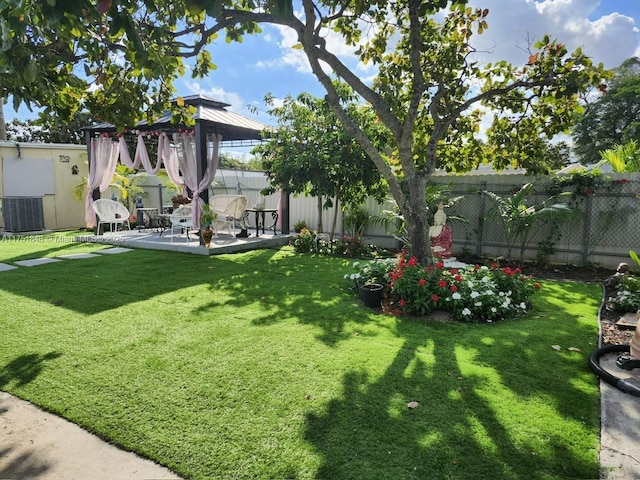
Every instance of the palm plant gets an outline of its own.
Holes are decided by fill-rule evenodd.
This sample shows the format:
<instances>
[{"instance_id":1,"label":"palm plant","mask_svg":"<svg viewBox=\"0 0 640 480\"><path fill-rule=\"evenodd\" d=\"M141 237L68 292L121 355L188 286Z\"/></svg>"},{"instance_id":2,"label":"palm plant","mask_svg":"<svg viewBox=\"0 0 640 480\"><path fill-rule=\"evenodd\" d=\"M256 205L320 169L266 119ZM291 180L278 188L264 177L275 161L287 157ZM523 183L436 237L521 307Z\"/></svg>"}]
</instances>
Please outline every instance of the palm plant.
<instances>
[{"instance_id":1,"label":"palm plant","mask_svg":"<svg viewBox=\"0 0 640 480\"><path fill-rule=\"evenodd\" d=\"M640 149L635 141L633 140L624 144L616 146L615 148L602 151L599 152L603 160L598 165L609 163L616 173L629 172L640 172Z\"/></svg>"},{"instance_id":2,"label":"palm plant","mask_svg":"<svg viewBox=\"0 0 640 480\"><path fill-rule=\"evenodd\" d=\"M146 196L146 193L140 184L146 177L146 173L139 173L123 165L119 164L116 169L109 185L110 188L118 191L122 203L131 211L133 206L131 201L139 195ZM73 190L73 196L76 200L81 201L86 197L88 181L87 177L83 177L80 183L75 186Z\"/></svg>"},{"instance_id":3,"label":"palm plant","mask_svg":"<svg viewBox=\"0 0 640 480\"><path fill-rule=\"evenodd\" d=\"M565 220L576 212L565 203L557 203L558 196L563 196L569 194L565 192L549 197L538 204L530 205L526 202L533 189L533 183L529 183L522 186L518 192L510 196L501 196L493 192L484 190L479 193L488 197L494 202L494 206L488 212L486 218L497 220L502 224L507 244L507 259L512 261L512 252L517 243L520 250L519 262L521 266L524 259L524 252L535 235L535 227L544 222Z\"/></svg>"}]
</instances>

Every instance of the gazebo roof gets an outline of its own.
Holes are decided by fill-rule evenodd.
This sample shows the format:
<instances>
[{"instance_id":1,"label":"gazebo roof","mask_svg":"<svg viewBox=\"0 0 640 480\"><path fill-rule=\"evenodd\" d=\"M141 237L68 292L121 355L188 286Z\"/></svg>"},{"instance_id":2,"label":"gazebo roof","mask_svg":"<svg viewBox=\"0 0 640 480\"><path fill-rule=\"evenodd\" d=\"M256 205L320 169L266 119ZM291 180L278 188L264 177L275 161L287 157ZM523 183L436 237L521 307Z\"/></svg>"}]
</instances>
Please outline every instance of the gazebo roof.
<instances>
[{"instance_id":1,"label":"gazebo roof","mask_svg":"<svg viewBox=\"0 0 640 480\"><path fill-rule=\"evenodd\" d=\"M263 131L270 128L266 125L225 109L231 105L202 95L183 96L184 103L195 107L196 111L193 117L195 121L203 124L206 131L222 134L224 142L231 142L247 140L261 140ZM151 124L145 121L139 122L134 128L140 130L153 130L174 131L179 129L190 128L182 125L171 123L172 114L167 112ZM115 126L108 123L101 123L85 128L92 132L115 132Z\"/></svg>"}]
</instances>

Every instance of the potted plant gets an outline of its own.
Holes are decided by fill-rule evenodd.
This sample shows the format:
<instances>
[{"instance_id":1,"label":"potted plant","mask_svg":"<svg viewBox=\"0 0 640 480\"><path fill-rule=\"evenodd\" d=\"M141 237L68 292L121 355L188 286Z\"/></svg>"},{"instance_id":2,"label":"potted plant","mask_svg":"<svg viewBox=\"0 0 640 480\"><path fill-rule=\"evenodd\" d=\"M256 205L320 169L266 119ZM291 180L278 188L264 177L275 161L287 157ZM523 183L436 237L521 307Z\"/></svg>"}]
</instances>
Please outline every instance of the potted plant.
<instances>
[{"instance_id":1,"label":"potted plant","mask_svg":"<svg viewBox=\"0 0 640 480\"><path fill-rule=\"evenodd\" d=\"M305 220L298 220L294 225L294 230L296 233L300 233L301 232L303 228L307 228L307 225Z\"/></svg>"},{"instance_id":2,"label":"potted plant","mask_svg":"<svg viewBox=\"0 0 640 480\"><path fill-rule=\"evenodd\" d=\"M203 204L201 210L199 220L201 228L201 236L206 247L209 248L211 240L213 236L213 230L210 226L216 221L218 214L212 210L209 204Z\"/></svg>"}]
</instances>

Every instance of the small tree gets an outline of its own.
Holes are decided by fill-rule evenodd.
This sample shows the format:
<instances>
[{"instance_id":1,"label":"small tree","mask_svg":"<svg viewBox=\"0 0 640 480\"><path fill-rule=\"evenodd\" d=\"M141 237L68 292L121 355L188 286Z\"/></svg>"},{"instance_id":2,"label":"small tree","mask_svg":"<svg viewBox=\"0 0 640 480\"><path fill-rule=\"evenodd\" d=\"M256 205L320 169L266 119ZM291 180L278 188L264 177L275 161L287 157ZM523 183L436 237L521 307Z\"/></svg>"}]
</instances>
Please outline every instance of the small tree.
<instances>
[{"instance_id":1,"label":"small tree","mask_svg":"<svg viewBox=\"0 0 640 480\"><path fill-rule=\"evenodd\" d=\"M322 208L335 207L331 231L333 237L341 203L347 206L360 204L370 194L381 201L386 193L385 185L375 167L360 146L340 125L325 100L304 93L295 98L287 97L282 106L272 108L269 113L277 119L278 126L269 136L269 141L254 148L253 152L263 157L267 175L272 185L269 193L280 187L285 193L303 194L318 197L319 221L318 230L322 230ZM359 124L371 131L377 128L374 114L368 109L353 103L353 93L345 84L338 85L346 108ZM267 103L272 106L272 97L266 96Z\"/></svg>"},{"instance_id":2,"label":"small tree","mask_svg":"<svg viewBox=\"0 0 640 480\"><path fill-rule=\"evenodd\" d=\"M503 228L507 243L507 259L511 262L513 248L517 245L519 249L519 261L522 266L524 259L524 252L534 238L536 232L535 228L543 222L563 220L575 213L566 203L557 203L558 197L566 194L562 193L552 196L537 204L529 205L527 200L533 190L533 183L528 183L521 187L519 191L512 195L501 196L493 192L484 190L480 193L490 198L495 204L487 214L487 218L499 221Z\"/></svg>"}]
</instances>

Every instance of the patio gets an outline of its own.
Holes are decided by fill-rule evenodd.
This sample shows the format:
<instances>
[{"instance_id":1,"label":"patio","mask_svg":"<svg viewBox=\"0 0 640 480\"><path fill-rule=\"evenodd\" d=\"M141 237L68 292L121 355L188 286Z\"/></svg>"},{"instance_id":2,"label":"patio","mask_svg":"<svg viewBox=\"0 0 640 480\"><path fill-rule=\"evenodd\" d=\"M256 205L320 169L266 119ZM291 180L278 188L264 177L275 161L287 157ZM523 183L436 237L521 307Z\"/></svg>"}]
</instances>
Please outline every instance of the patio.
<instances>
[{"instance_id":1,"label":"patio","mask_svg":"<svg viewBox=\"0 0 640 480\"><path fill-rule=\"evenodd\" d=\"M174 233L172 237L169 230L152 229L134 230L121 230L114 232L107 232L98 236L90 234L77 236L76 240L82 242L100 243L122 247L183 252L200 255L212 255L234 253L265 248L276 248L287 244L296 234L274 235L271 231L256 237L255 231L249 231L250 237L238 238L234 235L221 232L212 239L209 249L200 244L197 232L193 231L189 233L189 241L185 234Z\"/></svg>"}]
</instances>

